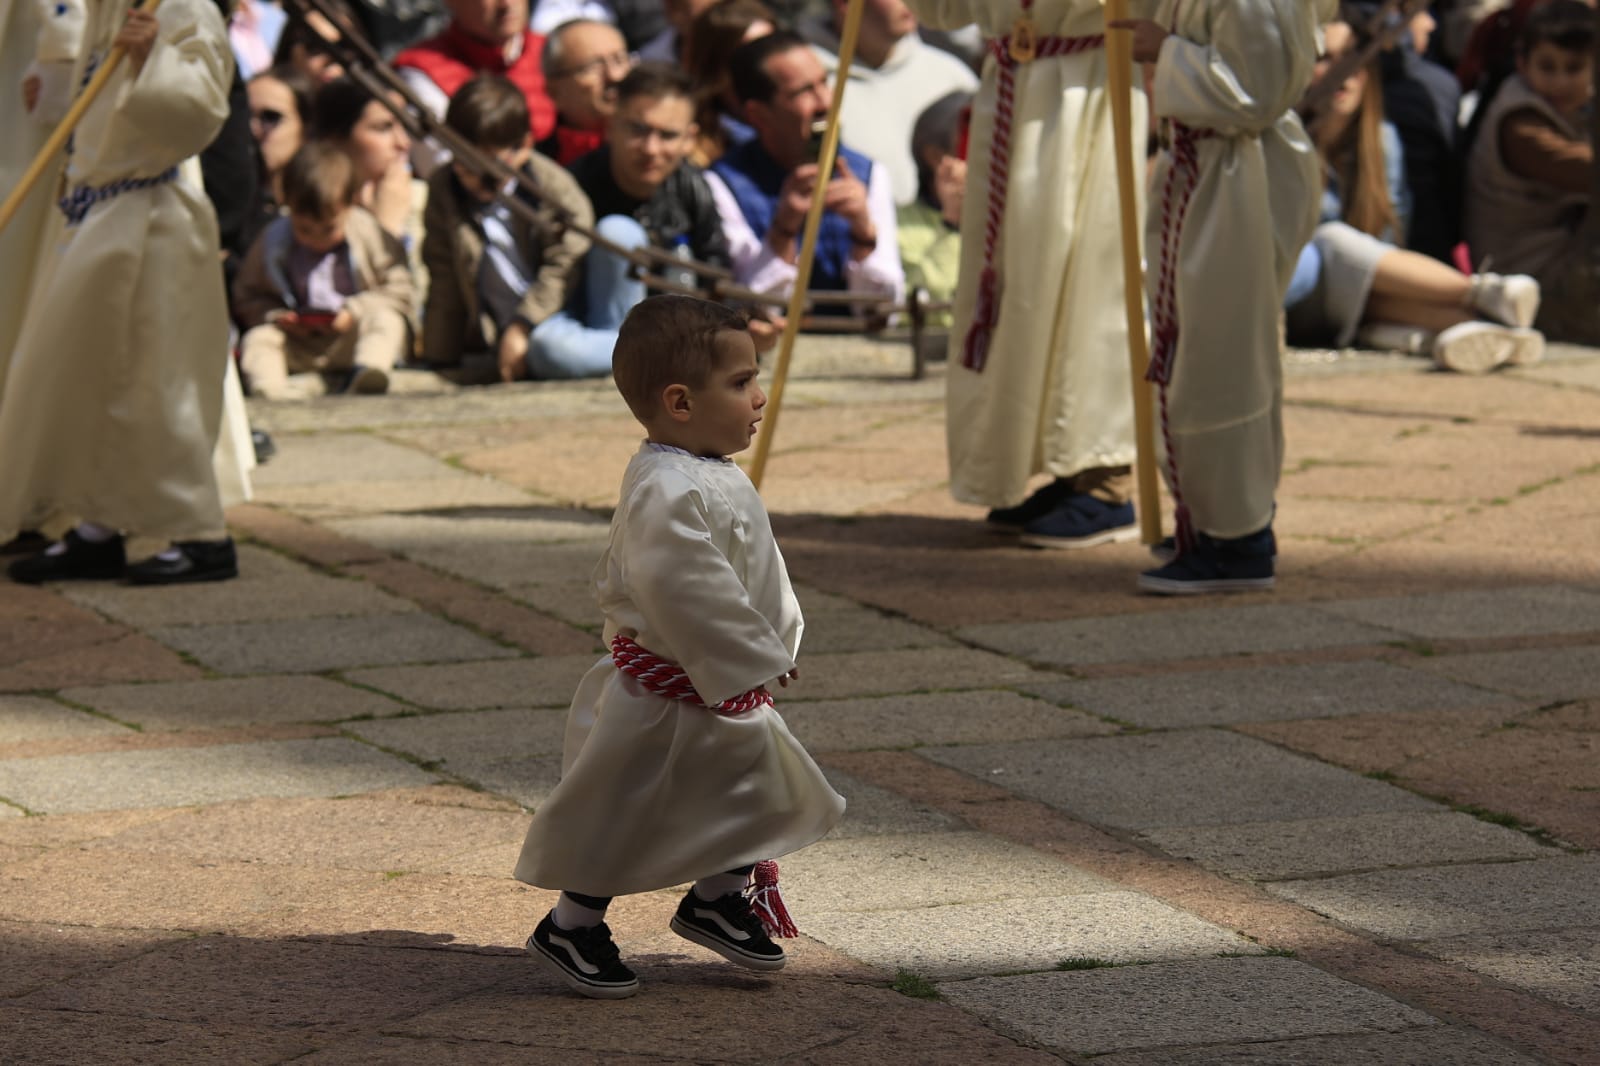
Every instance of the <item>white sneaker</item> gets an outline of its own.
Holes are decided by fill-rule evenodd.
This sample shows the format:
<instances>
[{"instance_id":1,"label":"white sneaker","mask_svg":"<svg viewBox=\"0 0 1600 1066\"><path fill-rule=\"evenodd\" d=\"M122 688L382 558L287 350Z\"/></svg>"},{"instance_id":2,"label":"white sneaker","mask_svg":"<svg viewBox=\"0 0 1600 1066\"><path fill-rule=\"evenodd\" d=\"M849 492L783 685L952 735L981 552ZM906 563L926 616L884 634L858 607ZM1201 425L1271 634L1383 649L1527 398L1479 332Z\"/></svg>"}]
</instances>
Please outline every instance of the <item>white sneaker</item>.
<instances>
[{"instance_id":1,"label":"white sneaker","mask_svg":"<svg viewBox=\"0 0 1600 1066\"><path fill-rule=\"evenodd\" d=\"M1521 342L1517 330L1484 321L1470 321L1453 326L1439 333L1434 342L1432 356L1436 366L1461 373L1478 375L1487 373L1511 361Z\"/></svg>"},{"instance_id":2,"label":"white sneaker","mask_svg":"<svg viewBox=\"0 0 1600 1066\"><path fill-rule=\"evenodd\" d=\"M1434 333L1421 327L1379 322L1372 322L1362 326L1356 334L1356 341L1360 347L1372 350L1403 353L1413 355L1422 355L1427 353L1434 341Z\"/></svg>"},{"instance_id":3,"label":"white sneaker","mask_svg":"<svg viewBox=\"0 0 1600 1066\"><path fill-rule=\"evenodd\" d=\"M1493 273L1473 275L1472 307L1495 322L1514 327L1530 327L1535 320L1541 299L1540 285L1534 278L1524 275L1501 275Z\"/></svg>"},{"instance_id":4,"label":"white sneaker","mask_svg":"<svg viewBox=\"0 0 1600 1066\"><path fill-rule=\"evenodd\" d=\"M1543 359L1545 352L1545 337L1540 331L1529 328L1519 328L1512 331L1516 339L1516 346L1508 360L1509 365L1520 367L1534 365Z\"/></svg>"}]
</instances>

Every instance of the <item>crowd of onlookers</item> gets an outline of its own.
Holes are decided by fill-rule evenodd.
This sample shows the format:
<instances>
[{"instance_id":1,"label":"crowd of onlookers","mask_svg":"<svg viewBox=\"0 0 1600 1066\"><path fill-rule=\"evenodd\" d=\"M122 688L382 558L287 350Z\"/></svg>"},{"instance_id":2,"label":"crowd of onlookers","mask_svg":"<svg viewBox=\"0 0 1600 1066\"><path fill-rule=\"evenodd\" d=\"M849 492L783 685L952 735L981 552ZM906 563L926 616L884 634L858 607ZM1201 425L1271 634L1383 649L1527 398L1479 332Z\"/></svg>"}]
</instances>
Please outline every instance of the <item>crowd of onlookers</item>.
<instances>
[{"instance_id":1,"label":"crowd of onlookers","mask_svg":"<svg viewBox=\"0 0 1600 1066\"><path fill-rule=\"evenodd\" d=\"M829 109L846 0L531 0L455 0L406 6L332 0L324 6L366 31L409 89L377 98L340 65L337 27L316 12L300 18L265 0L239 0L230 23L258 182L241 210L242 183L212 183L223 225L241 368L252 393L272 399L328 389L381 393L395 366L478 367L499 380L604 375L623 314L646 293L629 252L646 247L665 254L650 271L689 286L706 275L669 266L676 257L725 269L745 289L786 295L796 276L801 230L818 181L827 187L810 286L902 301L909 286L946 301L956 288L964 195L966 124L985 49L971 33L926 34L902 0L867 0L841 119L841 143L831 175L819 174L820 121ZM1326 30L1325 69L1351 52L1373 53L1340 84L1315 92L1306 118L1327 177L1322 225L1303 253L1285 308L1290 343L1324 346L1367 345L1432 353L1443 365L1476 370L1493 340L1515 360L1537 358L1545 337L1600 344L1600 313L1570 282L1600 230L1585 222L1593 183L1593 5L1585 0L1442 0L1390 28L1377 23L1377 0L1361 0ZM412 137L392 108L425 108L451 135ZM758 322L758 341L775 336L776 304Z\"/></svg>"}]
</instances>

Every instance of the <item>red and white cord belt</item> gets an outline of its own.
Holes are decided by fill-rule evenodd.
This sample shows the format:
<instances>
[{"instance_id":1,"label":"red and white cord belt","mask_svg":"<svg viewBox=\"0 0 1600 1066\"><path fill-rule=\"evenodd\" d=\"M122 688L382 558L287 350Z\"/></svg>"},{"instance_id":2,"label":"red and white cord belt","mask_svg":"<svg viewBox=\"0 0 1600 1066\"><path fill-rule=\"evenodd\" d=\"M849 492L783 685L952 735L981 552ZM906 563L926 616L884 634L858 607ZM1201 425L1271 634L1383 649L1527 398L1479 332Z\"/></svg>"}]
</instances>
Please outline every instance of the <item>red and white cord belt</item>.
<instances>
[{"instance_id":1,"label":"red and white cord belt","mask_svg":"<svg viewBox=\"0 0 1600 1066\"><path fill-rule=\"evenodd\" d=\"M1191 515L1183 496L1169 411L1168 391L1179 338L1179 318L1176 302L1176 274L1184 224L1200 176L1198 142L1218 135L1214 130L1192 127L1170 119L1166 124L1171 162L1162 189L1160 242L1157 255L1156 284L1151 306L1153 344L1146 379L1158 386L1159 411L1170 491L1174 499L1176 547L1180 555L1194 549L1195 532Z\"/></svg>"},{"instance_id":2,"label":"red and white cord belt","mask_svg":"<svg viewBox=\"0 0 1600 1066\"><path fill-rule=\"evenodd\" d=\"M962 366L979 373L985 368L993 333L998 321L999 286L996 257L1007 199L1012 127L1015 104L1015 72L1022 62L1016 57L1020 54L1030 59L1066 56L1103 48L1105 43L1104 35L1071 36L1029 36L1026 41L1013 41L1011 34L990 41L990 49L997 63L997 98L989 165L988 193L981 270L972 321L964 341Z\"/></svg>"}]
</instances>

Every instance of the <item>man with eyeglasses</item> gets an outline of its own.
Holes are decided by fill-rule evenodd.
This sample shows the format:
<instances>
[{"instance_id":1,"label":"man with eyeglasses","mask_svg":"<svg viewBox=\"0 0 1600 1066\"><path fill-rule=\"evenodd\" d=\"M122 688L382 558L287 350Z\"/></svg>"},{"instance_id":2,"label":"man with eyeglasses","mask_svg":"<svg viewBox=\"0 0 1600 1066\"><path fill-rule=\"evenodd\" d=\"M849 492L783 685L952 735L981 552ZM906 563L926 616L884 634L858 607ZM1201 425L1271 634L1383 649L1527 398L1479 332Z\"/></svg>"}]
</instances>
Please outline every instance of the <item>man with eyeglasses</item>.
<instances>
[{"instance_id":1,"label":"man with eyeglasses","mask_svg":"<svg viewBox=\"0 0 1600 1066\"><path fill-rule=\"evenodd\" d=\"M616 108L616 88L634 65L621 32L608 23L587 19L574 19L555 28L545 40L542 60L548 91L557 111L555 129L537 144L538 151L566 167L604 142L607 122Z\"/></svg>"}]
</instances>

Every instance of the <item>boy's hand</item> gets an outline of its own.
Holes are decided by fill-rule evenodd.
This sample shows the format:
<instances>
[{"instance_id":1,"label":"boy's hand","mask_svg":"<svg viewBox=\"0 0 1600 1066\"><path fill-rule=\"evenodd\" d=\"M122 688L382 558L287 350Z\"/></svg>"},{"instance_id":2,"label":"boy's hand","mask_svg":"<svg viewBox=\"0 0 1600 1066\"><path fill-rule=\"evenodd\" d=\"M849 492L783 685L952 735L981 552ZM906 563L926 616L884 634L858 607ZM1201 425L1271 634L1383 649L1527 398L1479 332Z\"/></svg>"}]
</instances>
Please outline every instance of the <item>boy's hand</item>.
<instances>
[{"instance_id":1,"label":"boy's hand","mask_svg":"<svg viewBox=\"0 0 1600 1066\"><path fill-rule=\"evenodd\" d=\"M526 357L529 346L529 329L522 322L514 322L507 326L500 338L498 350L498 364L501 381L507 383L522 379L528 376Z\"/></svg>"},{"instance_id":2,"label":"boy's hand","mask_svg":"<svg viewBox=\"0 0 1600 1066\"><path fill-rule=\"evenodd\" d=\"M966 184L967 162L952 154L947 154L940 161L934 173L935 196L940 206L943 219L952 225L959 225Z\"/></svg>"},{"instance_id":3,"label":"boy's hand","mask_svg":"<svg viewBox=\"0 0 1600 1066\"><path fill-rule=\"evenodd\" d=\"M787 687L791 680L798 680L799 675L797 666L786 674L779 677L778 682L781 687Z\"/></svg>"},{"instance_id":4,"label":"boy's hand","mask_svg":"<svg viewBox=\"0 0 1600 1066\"><path fill-rule=\"evenodd\" d=\"M301 321L298 315L294 310L282 309L267 313L266 321L278 327L291 337L300 338L308 337L314 332L308 324Z\"/></svg>"},{"instance_id":5,"label":"boy's hand","mask_svg":"<svg viewBox=\"0 0 1600 1066\"><path fill-rule=\"evenodd\" d=\"M30 73L24 77L21 86L21 91L25 109L30 114L36 109L42 91L43 81L40 75L36 73Z\"/></svg>"},{"instance_id":6,"label":"boy's hand","mask_svg":"<svg viewBox=\"0 0 1600 1066\"><path fill-rule=\"evenodd\" d=\"M764 317L751 317L748 329L757 353L762 354L772 349L777 343L786 324L786 320L784 316L768 311Z\"/></svg>"},{"instance_id":7,"label":"boy's hand","mask_svg":"<svg viewBox=\"0 0 1600 1066\"><path fill-rule=\"evenodd\" d=\"M141 9L130 10L127 20L113 41L113 46L123 48L135 75L141 71L158 36L158 24L155 14Z\"/></svg>"},{"instance_id":8,"label":"boy's hand","mask_svg":"<svg viewBox=\"0 0 1600 1066\"><path fill-rule=\"evenodd\" d=\"M343 334L348 332L355 326L353 315L349 308L345 307L340 309L334 317L329 327L335 334Z\"/></svg>"},{"instance_id":9,"label":"boy's hand","mask_svg":"<svg viewBox=\"0 0 1600 1066\"><path fill-rule=\"evenodd\" d=\"M1135 62L1153 63L1158 61L1163 43L1170 34L1160 24L1148 19L1125 19L1113 21L1107 24L1112 28L1132 31L1133 50L1132 57Z\"/></svg>"}]
</instances>

